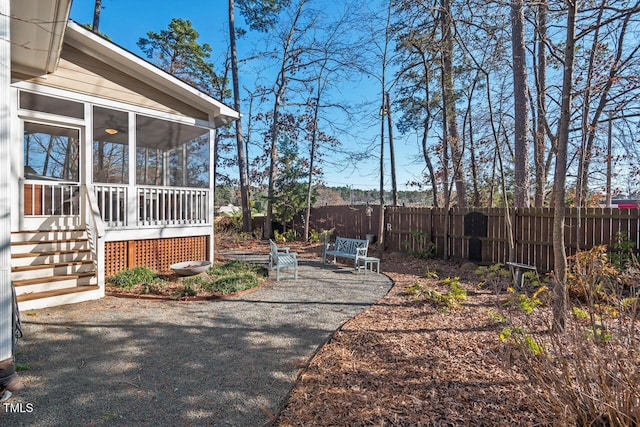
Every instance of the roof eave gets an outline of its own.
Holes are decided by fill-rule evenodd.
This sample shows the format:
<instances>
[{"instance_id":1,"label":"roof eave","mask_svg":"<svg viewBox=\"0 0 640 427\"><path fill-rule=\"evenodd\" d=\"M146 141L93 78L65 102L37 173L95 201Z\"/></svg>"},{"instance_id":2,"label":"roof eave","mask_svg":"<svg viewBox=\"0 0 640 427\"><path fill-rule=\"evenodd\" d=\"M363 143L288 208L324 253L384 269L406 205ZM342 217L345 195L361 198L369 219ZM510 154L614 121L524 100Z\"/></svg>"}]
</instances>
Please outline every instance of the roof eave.
<instances>
[{"instance_id":1,"label":"roof eave","mask_svg":"<svg viewBox=\"0 0 640 427\"><path fill-rule=\"evenodd\" d=\"M134 54L122 48L72 21L69 21L66 32L65 43L98 60L109 63L133 77L152 85L166 94L189 104L209 114L215 127L228 124L240 118L240 114L225 104L196 89Z\"/></svg>"}]
</instances>

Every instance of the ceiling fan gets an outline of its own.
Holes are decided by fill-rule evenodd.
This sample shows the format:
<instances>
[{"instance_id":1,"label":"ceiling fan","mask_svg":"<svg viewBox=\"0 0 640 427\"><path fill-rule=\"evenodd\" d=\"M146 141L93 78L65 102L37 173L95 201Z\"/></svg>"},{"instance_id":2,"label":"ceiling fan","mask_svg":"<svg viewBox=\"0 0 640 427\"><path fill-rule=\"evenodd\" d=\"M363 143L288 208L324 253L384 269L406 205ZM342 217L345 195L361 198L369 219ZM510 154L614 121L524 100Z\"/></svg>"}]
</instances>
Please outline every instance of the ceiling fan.
<instances>
[{"instance_id":1,"label":"ceiling fan","mask_svg":"<svg viewBox=\"0 0 640 427\"><path fill-rule=\"evenodd\" d=\"M119 126L118 122L114 119L113 115L109 115L109 119L105 120L105 125L104 129L106 133L110 135L114 135L120 133L127 133L127 129Z\"/></svg>"}]
</instances>

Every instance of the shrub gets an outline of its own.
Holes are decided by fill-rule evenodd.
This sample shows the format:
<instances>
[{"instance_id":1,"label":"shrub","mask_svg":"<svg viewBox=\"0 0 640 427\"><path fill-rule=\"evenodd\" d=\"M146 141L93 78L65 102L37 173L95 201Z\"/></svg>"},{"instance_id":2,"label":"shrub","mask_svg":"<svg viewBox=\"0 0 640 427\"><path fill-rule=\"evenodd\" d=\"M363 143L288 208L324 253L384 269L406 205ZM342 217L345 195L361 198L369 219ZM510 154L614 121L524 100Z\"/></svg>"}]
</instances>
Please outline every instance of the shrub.
<instances>
[{"instance_id":1,"label":"shrub","mask_svg":"<svg viewBox=\"0 0 640 427\"><path fill-rule=\"evenodd\" d=\"M126 289L130 289L136 285L149 285L156 282L162 281L161 277L154 271L146 267L136 267L115 274L109 278L109 282L115 286Z\"/></svg>"},{"instance_id":2,"label":"shrub","mask_svg":"<svg viewBox=\"0 0 640 427\"><path fill-rule=\"evenodd\" d=\"M403 249L410 255L420 259L431 259L435 258L435 245L430 239L429 234L417 230L411 232L412 239L417 243L417 249L411 248L411 243L408 241L401 241L401 248Z\"/></svg>"},{"instance_id":3,"label":"shrub","mask_svg":"<svg viewBox=\"0 0 640 427\"><path fill-rule=\"evenodd\" d=\"M531 388L531 395L537 397L532 403L540 408L541 412L551 415L559 425L626 426L640 424L640 335L637 321L640 315L636 298L625 296L623 290L614 279L613 268L603 247L599 246L587 251L579 252L572 258L567 279L567 285L573 298L571 313L564 332L552 332L553 316L549 311L536 311L537 316L527 316L523 325L508 324L500 334L500 339L518 346L520 356L517 366Z\"/></svg>"},{"instance_id":4,"label":"shrub","mask_svg":"<svg viewBox=\"0 0 640 427\"><path fill-rule=\"evenodd\" d=\"M460 308L460 300L465 300L467 297L467 292L459 281L459 277L442 279L441 284L448 286L449 290L445 295L433 289L429 289L423 286L420 281L416 281L413 285L407 288L408 293L415 296L419 299L432 303L442 310Z\"/></svg>"}]
</instances>

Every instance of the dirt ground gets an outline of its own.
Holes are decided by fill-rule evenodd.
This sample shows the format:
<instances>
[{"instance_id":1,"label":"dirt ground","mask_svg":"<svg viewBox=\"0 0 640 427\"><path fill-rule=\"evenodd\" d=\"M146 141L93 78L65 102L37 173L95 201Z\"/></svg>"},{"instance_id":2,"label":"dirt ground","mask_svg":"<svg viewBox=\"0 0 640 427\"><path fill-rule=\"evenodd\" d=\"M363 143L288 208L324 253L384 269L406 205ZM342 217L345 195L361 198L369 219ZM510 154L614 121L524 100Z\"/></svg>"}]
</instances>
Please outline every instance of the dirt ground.
<instances>
[{"instance_id":1,"label":"dirt ground","mask_svg":"<svg viewBox=\"0 0 640 427\"><path fill-rule=\"evenodd\" d=\"M550 306L551 292L532 283L520 294L506 291L513 284L509 273L494 275L479 272L476 265L452 261L424 260L398 253L385 253L380 270L394 281L394 286L381 300L342 326L301 371L287 402L273 420L276 426L389 426L494 426L635 425L640 416L638 388L640 381L640 356L634 343L640 342L634 315L627 317L607 316L610 327L618 328L619 339L604 346L585 329L584 320L575 315L567 318L567 334L549 334L553 317ZM262 241L217 243L217 249L268 253L268 245ZM285 244L302 257L322 257L322 246L294 243ZM444 307L441 297L457 287L464 288L467 298L455 299L455 307ZM543 304L527 315L522 298L529 303L534 300ZM613 421L608 417L631 413ZM600 329L602 339L610 339ZM628 409L618 413L616 407Z\"/></svg>"},{"instance_id":2,"label":"dirt ground","mask_svg":"<svg viewBox=\"0 0 640 427\"><path fill-rule=\"evenodd\" d=\"M310 425L481 425L504 426L544 424L543 417L530 403L522 377L510 369L505 347L498 337L502 327L491 319L490 311L496 310L498 299L494 290L477 288L478 277L457 264L401 257L384 260L382 270L394 280L395 285L386 297L360 315L345 324L317 354L299 378L287 404L278 421L279 426ZM458 309L444 311L428 303L418 302L406 289L417 282L437 289L441 278L459 276L469 295ZM439 279L424 277L427 270L437 272Z\"/></svg>"},{"instance_id":3,"label":"dirt ground","mask_svg":"<svg viewBox=\"0 0 640 427\"><path fill-rule=\"evenodd\" d=\"M478 286L482 278L459 263L418 259L400 254L387 254L381 265L382 269L396 284L382 300L344 325L318 352L300 375L286 405L274 423L280 426L328 425L332 426L387 425L481 425L502 426L550 424L531 402L524 377L510 367L510 350L498 338L503 327L490 316L501 303L502 293L495 291L495 286L506 288L508 281L488 287ZM419 282L422 286L446 293L447 289L441 282L448 277L458 277L469 295L457 309L445 310L427 302L417 300L407 289ZM288 244L303 257L317 257L323 252L320 245ZM253 242L245 249L260 252L262 244ZM232 241L218 247L225 250L238 249ZM437 273L437 277L426 277L426 271Z\"/></svg>"}]
</instances>

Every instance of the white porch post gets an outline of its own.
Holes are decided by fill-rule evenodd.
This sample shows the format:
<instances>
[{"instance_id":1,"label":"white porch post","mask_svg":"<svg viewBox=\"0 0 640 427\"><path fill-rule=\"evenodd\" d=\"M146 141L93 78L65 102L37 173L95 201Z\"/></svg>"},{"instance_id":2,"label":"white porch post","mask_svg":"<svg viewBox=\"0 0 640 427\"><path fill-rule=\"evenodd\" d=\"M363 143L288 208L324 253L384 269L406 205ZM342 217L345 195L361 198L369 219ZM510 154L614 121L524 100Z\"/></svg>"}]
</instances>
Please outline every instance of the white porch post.
<instances>
[{"instance_id":1,"label":"white porch post","mask_svg":"<svg viewBox=\"0 0 640 427\"><path fill-rule=\"evenodd\" d=\"M137 193L137 177L136 173L137 161L137 147L136 120L135 113L129 111L128 116L128 177L127 200L127 212L125 212L126 220L126 224L129 226L137 226L138 224L139 213L141 208L137 205L140 203Z\"/></svg>"},{"instance_id":2,"label":"white porch post","mask_svg":"<svg viewBox=\"0 0 640 427\"><path fill-rule=\"evenodd\" d=\"M214 161L215 161L215 151L217 147L216 141L217 135L217 129L209 130L209 174L210 180L209 185L208 212L209 218L205 219L211 223L209 253L209 259L213 262L215 253L214 248L214 241L215 237L214 232L214 222L215 190L215 175L216 169ZM213 122L212 118L210 115L210 122Z\"/></svg>"},{"instance_id":3,"label":"white porch post","mask_svg":"<svg viewBox=\"0 0 640 427\"><path fill-rule=\"evenodd\" d=\"M9 190L11 171L10 165L11 121L9 100L11 72L10 39L10 0L0 0L0 93L6 94L0 98L0 381L13 369L12 360L12 285L10 275L11 250L10 246L11 234L11 203ZM0 383L0 389L4 385Z\"/></svg>"}]
</instances>

